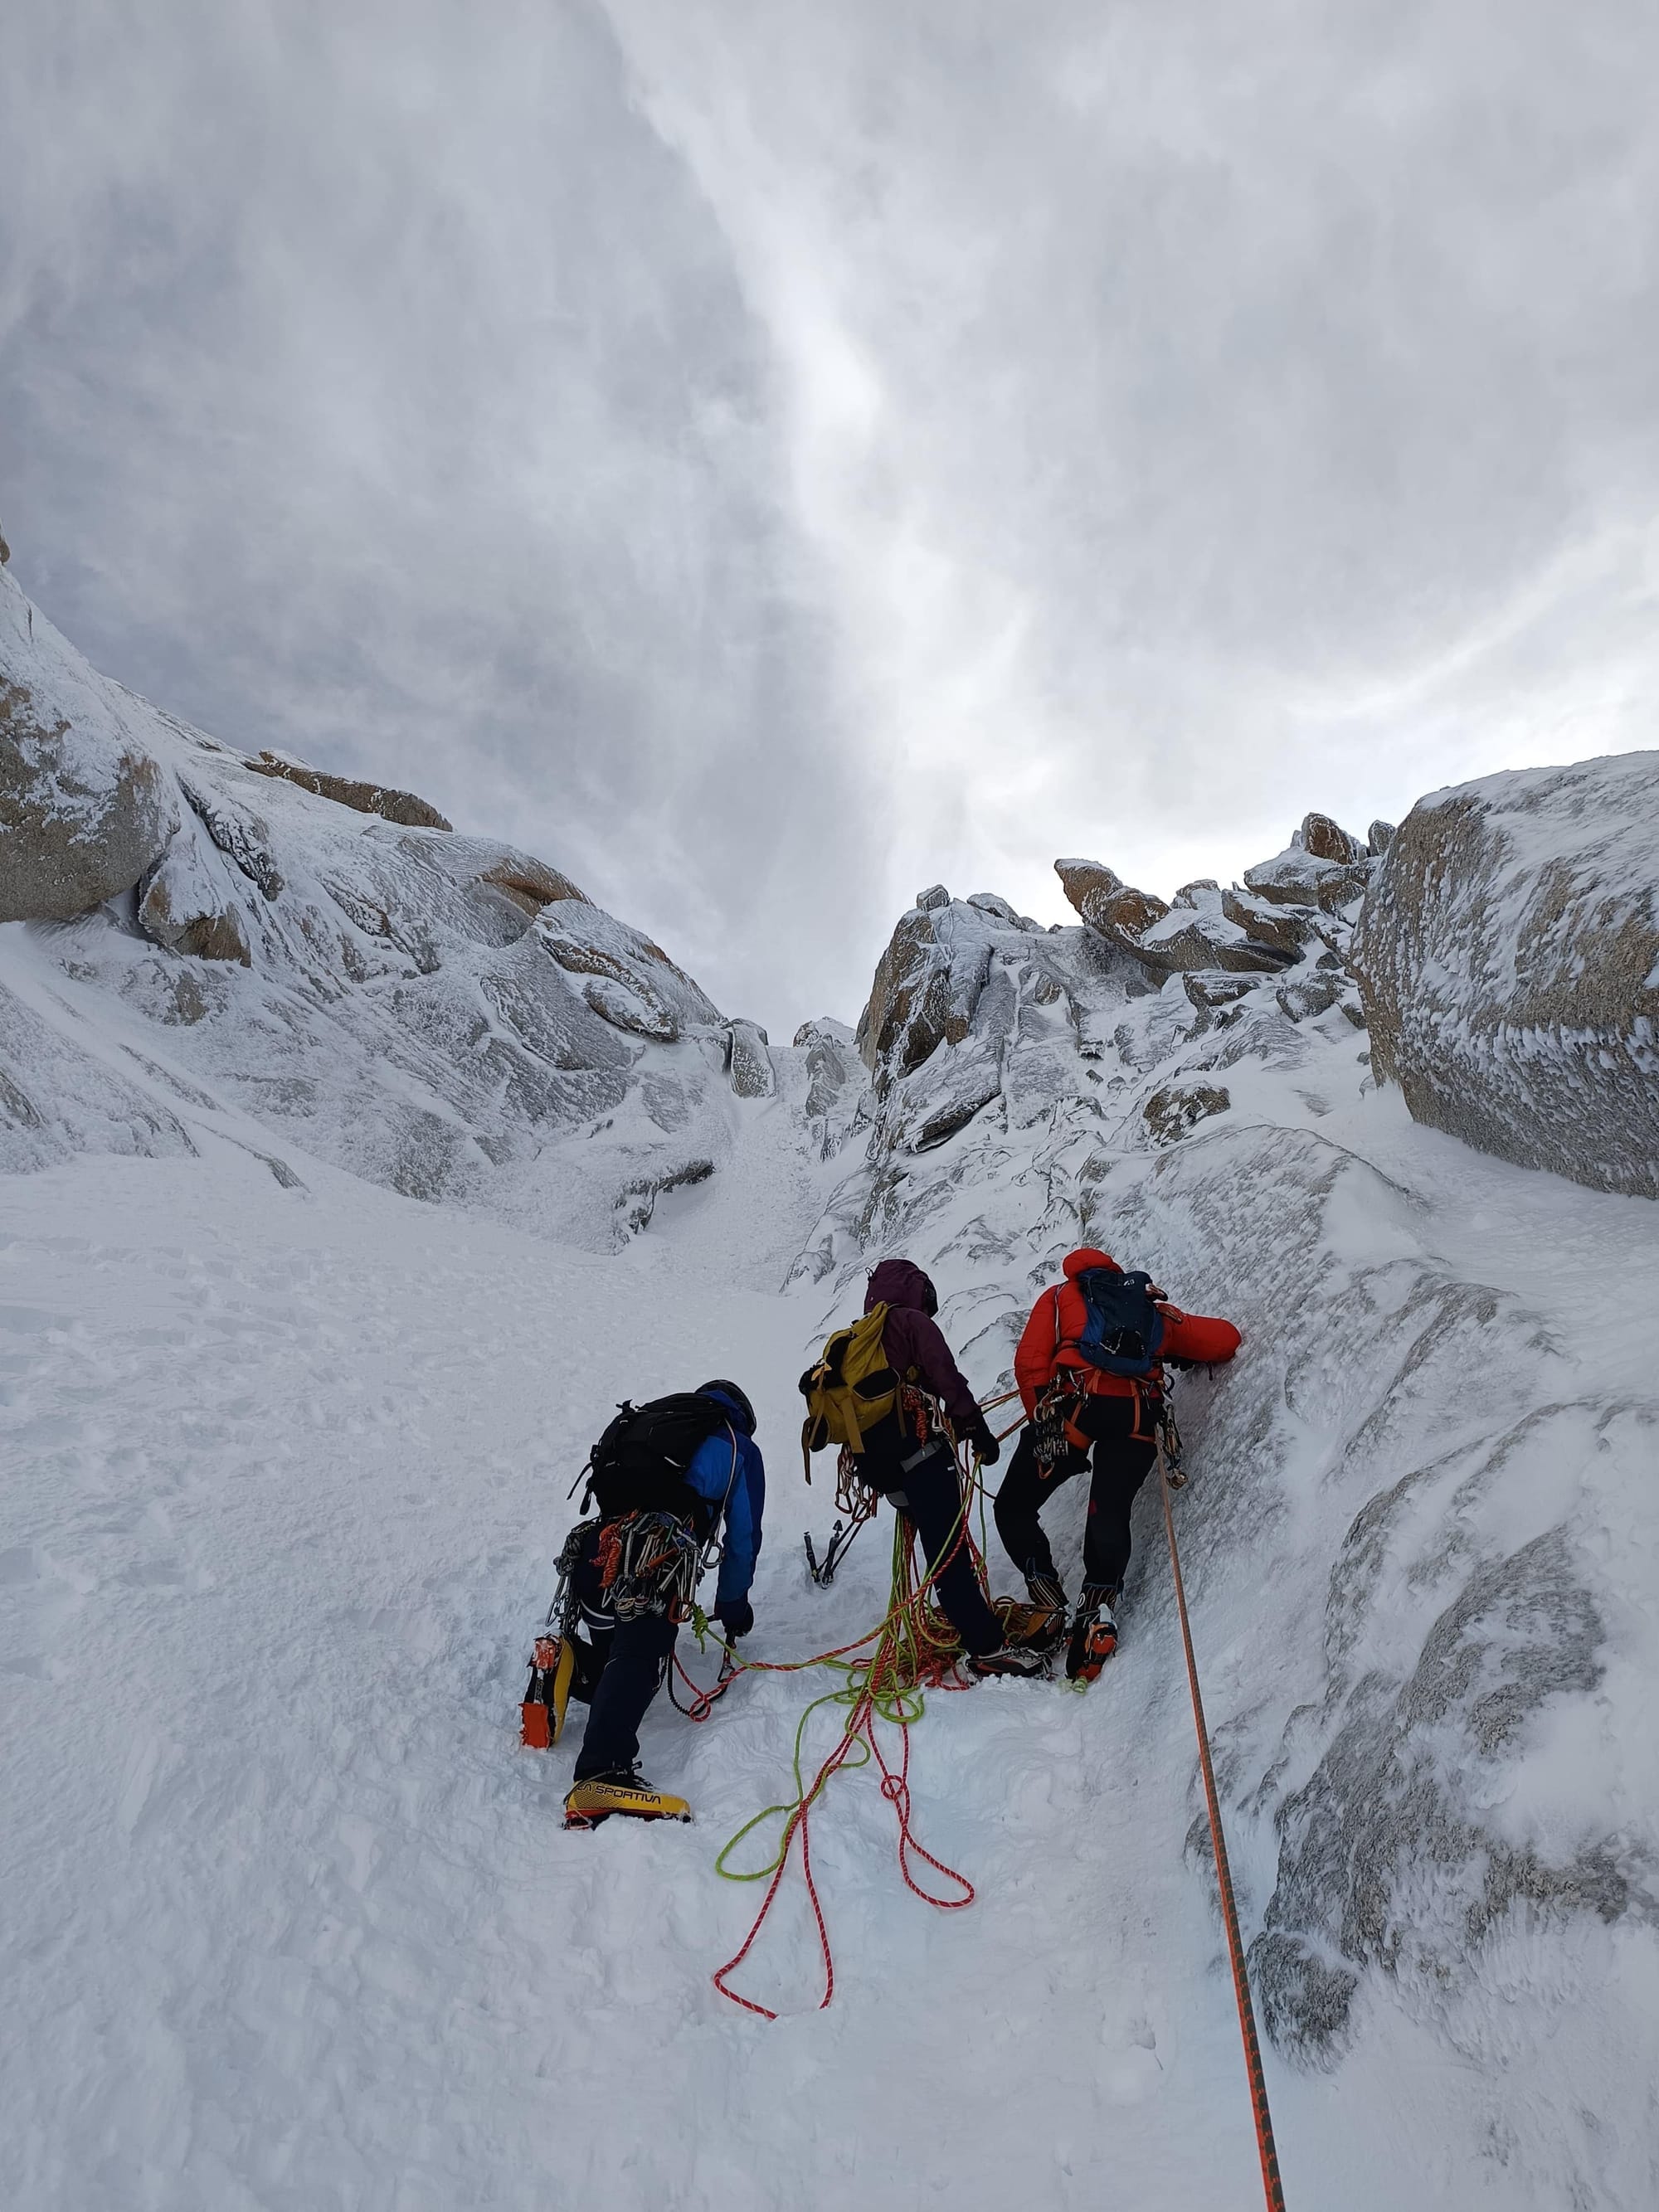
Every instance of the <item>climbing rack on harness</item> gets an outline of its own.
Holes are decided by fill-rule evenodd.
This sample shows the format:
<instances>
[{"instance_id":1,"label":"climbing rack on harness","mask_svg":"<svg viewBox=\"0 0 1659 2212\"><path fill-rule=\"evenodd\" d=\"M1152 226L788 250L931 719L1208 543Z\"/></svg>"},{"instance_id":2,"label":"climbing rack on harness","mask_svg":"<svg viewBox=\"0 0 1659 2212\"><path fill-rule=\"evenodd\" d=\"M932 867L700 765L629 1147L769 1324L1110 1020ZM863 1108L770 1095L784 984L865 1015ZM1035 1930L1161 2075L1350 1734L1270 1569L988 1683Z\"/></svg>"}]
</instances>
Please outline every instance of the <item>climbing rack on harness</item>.
<instances>
[{"instance_id":1,"label":"climbing rack on harness","mask_svg":"<svg viewBox=\"0 0 1659 2212\"><path fill-rule=\"evenodd\" d=\"M610 1609L619 1624L653 1613L679 1624L692 1619L695 1589L702 1568L702 1553L694 1532L680 1516L663 1511L631 1514L603 1524L597 1553L601 1584Z\"/></svg>"},{"instance_id":2,"label":"climbing rack on harness","mask_svg":"<svg viewBox=\"0 0 1659 2212\"><path fill-rule=\"evenodd\" d=\"M1073 1370L1062 1370L1037 1397L1033 1419L1033 1447L1037 1466L1046 1473L1076 1447L1075 1414L1083 1399L1083 1391Z\"/></svg>"}]
</instances>

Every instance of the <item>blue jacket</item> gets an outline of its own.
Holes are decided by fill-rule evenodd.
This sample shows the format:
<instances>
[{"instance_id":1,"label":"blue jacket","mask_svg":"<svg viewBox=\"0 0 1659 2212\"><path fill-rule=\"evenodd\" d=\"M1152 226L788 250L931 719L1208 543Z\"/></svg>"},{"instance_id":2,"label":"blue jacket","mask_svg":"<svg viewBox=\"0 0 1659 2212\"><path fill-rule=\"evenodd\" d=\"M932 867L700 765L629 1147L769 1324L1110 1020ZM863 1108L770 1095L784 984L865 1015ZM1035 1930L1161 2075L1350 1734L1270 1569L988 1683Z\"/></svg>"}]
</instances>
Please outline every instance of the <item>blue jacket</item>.
<instances>
[{"instance_id":1,"label":"blue jacket","mask_svg":"<svg viewBox=\"0 0 1659 2212\"><path fill-rule=\"evenodd\" d=\"M723 1553L717 1585L716 1607L748 1596L762 1541L765 1489L763 1455L744 1428L740 1413L720 1392L709 1392L710 1400L731 1413L730 1424L705 1440L693 1456L686 1471L686 1480L698 1496L723 1510Z\"/></svg>"}]
</instances>

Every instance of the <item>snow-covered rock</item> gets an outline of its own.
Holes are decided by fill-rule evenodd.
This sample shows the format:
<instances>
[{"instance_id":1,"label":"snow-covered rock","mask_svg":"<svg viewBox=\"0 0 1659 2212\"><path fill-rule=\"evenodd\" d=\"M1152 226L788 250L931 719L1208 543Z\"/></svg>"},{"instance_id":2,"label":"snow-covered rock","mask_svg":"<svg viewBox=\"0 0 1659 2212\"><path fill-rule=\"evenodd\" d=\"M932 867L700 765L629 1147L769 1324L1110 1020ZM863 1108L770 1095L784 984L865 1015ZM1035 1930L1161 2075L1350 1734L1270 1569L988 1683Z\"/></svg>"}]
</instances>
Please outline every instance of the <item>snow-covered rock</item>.
<instances>
[{"instance_id":1,"label":"snow-covered rock","mask_svg":"<svg viewBox=\"0 0 1659 2212\"><path fill-rule=\"evenodd\" d=\"M30 1171L55 1164L78 1153L112 1153L153 1158L194 1155L196 1147L185 1124L151 1084L135 1079L100 1058L93 1038L67 1034L18 993L0 985L0 1166L11 1172Z\"/></svg>"},{"instance_id":2,"label":"snow-covered rock","mask_svg":"<svg viewBox=\"0 0 1659 2212\"><path fill-rule=\"evenodd\" d=\"M1087 926L1116 949L1141 962L1157 975L1215 969L1258 973L1280 965L1281 956L1276 945L1259 944L1224 908L1223 892L1213 884L1188 885L1170 903L1127 884L1109 867L1086 860L1060 860L1054 864L1067 896Z\"/></svg>"},{"instance_id":3,"label":"snow-covered rock","mask_svg":"<svg viewBox=\"0 0 1659 2212\"><path fill-rule=\"evenodd\" d=\"M876 1101L867 1147L803 1249L795 1271L849 1313L872 1260L900 1251L926 1266L941 1288L943 1324L983 1392L1008 1387L1012 1346L1033 1297L1082 1242L1148 1267L1182 1304L1237 1318L1247 1344L1233 1369L1181 1388L1195 1480L1180 1505L1191 1584L1221 1685L1210 1710L1231 1826L1247 1867L1253 1968L1268 2030L1283 2053L1331 2067L1392 2007L1434 2047L1486 2052L1487 2022L1525 1944L1553 1989L1596 1930L1620 1929L1631 1962L1652 1916L1659 1856L1631 1827L1614 1747L1642 1735L1644 1693L1626 1660L1632 1578L1609 1562L1606 1535L1637 1507L1659 1403L1614 1364L1585 1370L1584 1283L1540 1304L1535 1251L1549 1242L1490 1162L1480 1173L1420 1149L1369 1079L1367 1041L1345 966L1352 889L1377 861L1316 817L1265 876L1301 938L1271 975L1197 969L1152 989L1140 944L1164 916L1029 939L987 930L959 904L929 910L927 945L951 957L924 969L913 915L901 927L915 973L951 983L888 1006L887 1066L901 1068ZM1632 852L1625 825L1647 770L1585 777L1583 850ZM1164 1635L1170 1595L1149 1498L1125 1609L1133 1635ZM1519 1289L1498 1285L1457 1249L1453 1224L1490 1218L1514 1227ZM1555 1765L1553 1746L1579 1737L1599 1745L1592 1779ZM1066 863L1082 895L1121 900L1119 879ZM1119 1704L1114 1717L1127 1762L1142 1717ZM1188 1850L1201 1867L1207 1847L1195 1794ZM1073 1586L1082 1495L1054 1516L1073 1532ZM1408 823L1385 870L1413 848Z\"/></svg>"},{"instance_id":4,"label":"snow-covered rock","mask_svg":"<svg viewBox=\"0 0 1659 2212\"><path fill-rule=\"evenodd\" d=\"M1182 886L1170 903L1127 884L1111 868L1089 860L1060 860L1054 866L1068 897L1089 928L1158 975L1223 970L1261 974L1294 963L1316 936L1329 941L1321 920L1335 913L1362 890L1370 862L1365 848L1324 816L1309 815L1285 854L1244 873L1243 890L1205 880Z\"/></svg>"},{"instance_id":5,"label":"snow-covered rock","mask_svg":"<svg viewBox=\"0 0 1659 2212\"><path fill-rule=\"evenodd\" d=\"M757 1098L772 1097L777 1086L766 1031L752 1022L734 1019L726 1029L726 1072L734 1094L740 1097Z\"/></svg>"},{"instance_id":6,"label":"snow-covered rock","mask_svg":"<svg viewBox=\"0 0 1659 2212\"><path fill-rule=\"evenodd\" d=\"M1202 1121L1230 1110L1231 1101L1228 1089L1211 1084L1189 1083L1167 1085L1154 1092L1141 1107L1142 1116L1156 1144L1169 1145L1189 1134Z\"/></svg>"},{"instance_id":7,"label":"snow-covered rock","mask_svg":"<svg viewBox=\"0 0 1659 2212\"><path fill-rule=\"evenodd\" d=\"M248 759L247 764L257 772L281 778L338 804L409 826L450 830L453 825L436 808L413 793L319 771L292 757L267 749Z\"/></svg>"},{"instance_id":8,"label":"snow-covered rock","mask_svg":"<svg viewBox=\"0 0 1659 2212\"><path fill-rule=\"evenodd\" d=\"M1328 913L1340 908L1359 896L1365 887L1367 867L1364 861L1326 860L1295 844L1273 858L1243 872L1243 886L1261 899L1276 905L1313 908Z\"/></svg>"},{"instance_id":9,"label":"snow-covered rock","mask_svg":"<svg viewBox=\"0 0 1659 2212\"><path fill-rule=\"evenodd\" d=\"M867 1116L864 1102L869 1079L859 1053L855 1031L850 1025L828 1016L804 1024L793 1039L793 1050L805 1055L806 1085L803 1108L811 1145L820 1160L830 1158Z\"/></svg>"},{"instance_id":10,"label":"snow-covered rock","mask_svg":"<svg viewBox=\"0 0 1659 2212\"><path fill-rule=\"evenodd\" d=\"M144 710L83 667L52 668L35 649L33 611L12 579L0 573L0 921L68 918L131 888L160 856L179 817L177 797L139 732Z\"/></svg>"},{"instance_id":11,"label":"snow-covered rock","mask_svg":"<svg viewBox=\"0 0 1659 2212\"><path fill-rule=\"evenodd\" d=\"M880 960L857 1031L858 1047L882 1091L925 1062L940 1043L958 1043L965 1037L988 970L990 946L999 920L950 896L936 885L899 922Z\"/></svg>"},{"instance_id":12,"label":"snow-covered rock","mask_svg":"<svg viewBox=\"0 0 1659 2212\"><path fill-rule=\"evenodd\" d=\"M1594 1188L1659 1196L1659 752L1587 761L1569 768L1509 772L1431 795L1414 806L1375 870L1350 953L1370 1027L1376 1073L1400 1085L1412 1115L1504 1158L1556 1171Z\"/></svg>"},{"instance_id":13,"label":"snow-covered rock","mask_svg":"<svg viewBox=\"0 0 1659 2212\"><path fill-rule=\"evenodd\" d=\"M1346 866L1362 865L1371 854L1367 842L1351 835L1330 817L1318 812L1310 812L1292 836L1292 846L1315 858Z\"/></svg>"},{"instance_id":14,"label":"snow-covered rock","mask_svg":"<svg viewBox=\"0 0 1659 2212\"><path fill-rule=\"evenodd\" d=\"M0 1036L0 1163L25 1166L46 1156L27 1109L51 1068L78 1070L59 1114L42 1106L39 1119L96 1145L147 1146L147 1111L165 1128L179 1109L167 1085L180 1083L213 1109L289 1130L302 1148L406 1194L460 1201L602 1246L630 1234L659 1193L706 1176L730 1149L732 1099L768 1096L766 1048L745 1031L739 1047L708 996L647 937L591 904L567 875L512 846L453 834L425 800L265 755L251 760L101 678L0 574L0 913L31 926L0 966L58 1043L13 1055ZM84 1049L83 1000L102 1023L120 1009L122 1072ZM153 1086L145 1113L131 1106L133 1084Z\"/></svg>"},{"instance_id":15,"label":"snow-covered rock","mask_svg":"<svg viewBox=\"0 0 1659 2212\"><path fill-rule=\"evenodd\" d=\"M581 978L580 993L592 1010L615 1027L659 1043L673 1043L689 1030L720 1029L723 1018L697 985L648 939L574 894L541 909L535 922L538 939L561 969Z\"/></svg>"}]
</instances>

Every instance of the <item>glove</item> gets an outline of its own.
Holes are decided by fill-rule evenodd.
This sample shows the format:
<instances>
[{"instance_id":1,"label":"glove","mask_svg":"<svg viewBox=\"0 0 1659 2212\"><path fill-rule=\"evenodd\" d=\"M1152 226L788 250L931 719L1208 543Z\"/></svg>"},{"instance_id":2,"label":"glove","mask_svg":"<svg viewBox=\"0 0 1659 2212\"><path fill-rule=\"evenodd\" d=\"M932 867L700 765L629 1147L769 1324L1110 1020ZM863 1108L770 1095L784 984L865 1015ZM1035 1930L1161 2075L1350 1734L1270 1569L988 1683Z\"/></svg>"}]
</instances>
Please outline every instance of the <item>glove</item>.
<instances>
[{"instance_id":1,"label":"glove","mask_svg":"<svg viewBox=\"0 0 1659 2212\"><path fill-rule=\"evenodd\" d=\"M724 1628L730 1641L735 1642L752 1631L755 1618L752 1606L746 1598L729 1600L716 1608L714 1618Z\"/></svg>"},{"instance_id":2,"label":"glove","mask_svg":"<svg viewBox=\"0 0 1659 2212\"><path fill-rule=\"evenodd\" d=\"M1000 1443L986 1422L981 1421L970 1439L978 1453L981 1464L989 1467L995 1466L1000 1458Z\"/></svg>"}]
</instances>

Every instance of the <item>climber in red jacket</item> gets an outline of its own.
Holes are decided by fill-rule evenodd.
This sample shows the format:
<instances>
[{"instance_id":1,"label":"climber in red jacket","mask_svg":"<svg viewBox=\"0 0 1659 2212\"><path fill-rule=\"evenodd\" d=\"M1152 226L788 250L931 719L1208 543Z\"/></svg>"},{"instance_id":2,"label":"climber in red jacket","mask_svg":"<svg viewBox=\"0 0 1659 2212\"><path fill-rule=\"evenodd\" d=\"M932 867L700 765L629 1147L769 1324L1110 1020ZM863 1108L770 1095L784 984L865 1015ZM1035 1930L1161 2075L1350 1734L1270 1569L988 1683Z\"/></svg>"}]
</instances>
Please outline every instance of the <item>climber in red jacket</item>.
<instances>
[{"instance_id":1,"label":"climber in red jacket","mask_svg":"<svg viewBox=\"0 0 1659 2212\"><path fill-rule=\"evenodd\" d=\"M1224 1319L1184 1314L1142 1279L1126 1278L1119 1263L1102 1249L1085 1248L1071 1253L1063 1264L1065 1281L1037 1298L1014 1357L1014 1375L1029 1420L994 1506L1000 1537L1029 1585L1032 1632L1058 1636L1065 1622L1066 1595L1039 1516L1060 1485L1094 1462L1084 1547L1084 1589L1068 1642L1066 1672L1074 1679L1093 1680L1117 1644L1116 1606L1131 1552L1130 1515L1133 1501L1156 1459L1155 1425L1163 1398L1164 1362L1183 1366L1230 1361L1242 1341L1239 1329ZM1138 1310L1162 1322L1151 1363L1141 1376L1113 1371L1096 1362L1113 1354L1090 1338L1091 1305L1080 1279L1095 1270L1119 1280L1104 1291L1125 1297L1130 1319ZM1118 1364L1131 1366L1144 1346L1137 1337Z\"/></svg>"}]
</instances>

